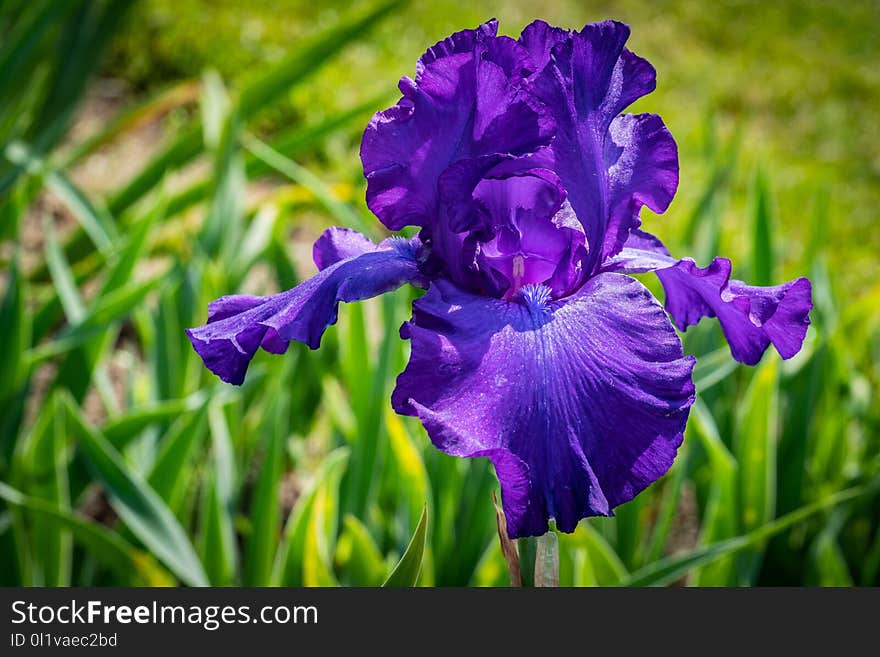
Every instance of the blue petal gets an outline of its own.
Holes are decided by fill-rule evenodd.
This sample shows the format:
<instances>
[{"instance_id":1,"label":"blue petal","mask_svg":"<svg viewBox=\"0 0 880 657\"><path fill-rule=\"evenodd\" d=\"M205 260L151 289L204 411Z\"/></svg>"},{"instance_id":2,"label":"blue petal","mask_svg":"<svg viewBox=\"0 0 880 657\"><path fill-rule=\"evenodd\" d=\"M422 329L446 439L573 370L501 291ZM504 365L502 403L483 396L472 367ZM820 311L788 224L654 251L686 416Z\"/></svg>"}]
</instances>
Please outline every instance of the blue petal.
<instances>
[{"instance_id":1,"label":"blue petal","mask_svg":"<svg viewBox=\"0 0 880 657\"><path fill-rule=\"evenodd\" d=\"M288 291L265 297L237 295L223 297L210 304L208 324L187 330L188 337L208 368L224 381L238 385L243 382L249 363L260 346L273 353L283 353L290 340L305 342L313 349L318 349L324 330L337 321L338 303L359 301L396 289L405 283L424 284L418 265L419 241L391 238L377 246L362 235L327 231L316 244L316 259L325 266L317 275ZM332 261L343 252L348 257Z\"/></svg>"},{"instance_id":2,"label":"blue petal","mask_svg":"<svg viewBox=\"0 0 880 657\"><path fill-rule=\"evenodd\" d=\"M659 118L653 115L618 116L628 105L655 88L655 71L650 64L623 48L629 34L628 25L607 21L585 26L582 31L564 34L539 24L526 29L521 39L537 64L546 61L546 66L532 78L534 92L550 110L558 129L551 145L554 159L553 171L559 175L575 213L583 225L590 249L584 263L585 272L595 273L606 257L619 251L630 229L639 225L638 213L643 204L658 212L664 212L677 188L678 176L677 150L674 140Z\"/></svg>"},{"instance_id":3,"label":"blue petal","mask_svg":"<svg viewBox=\"0 0 880 657\"><path fill-rule=\"evenodd\" d=\"M487 456L493 461L502 487L502 498L511 537L542 534L552 517L560 530L571 532L582 517L611 514L613 507L627 501L667 471L675 456L693 399L692 358L683 357L681 343L662 308L638 281L618 274L601 274L588 281L578 293L562 301L551 301L546 286L526 286L520 298L510 301L474 296L445 281L433 282L427 294L415 303L413 319L401 332L412 341L411 360L399 379L391 401L397 412L420 417L435 445L444 452L461 457Z\"/></svg>"},{"instance_id":4,"label":"blue petal","mask_svg":"<svg viewBox=\"0 0 880 657\"><path fill-rule=\"evenodd\" d=\"M812 306L810 281L806 278L799 278L777 286L756 287L731 278L731 263L727 258L715 257L707 268L700 268L690 257L679 260L671 257L665 247L656 237L641 231L633 231L621 252L606 262L602 269L630 274L655 271L664 287L666 296L665 307L681 330L696 324L704 317L717 317L736 360L752 366L758 362L771 343L783 359L791 358L800 350L810 322L809 315Z\"/></svg>"},{"instance_id":5,"label":"blue petal","mask_svg":"<svg viewBox=\"0 0 880 657\"><path fill-rule=\"evenodd\" d=\"M498 25L492 21L476 29L459 32L430 48L419 61L415 81L404 78L399 86L403 96L396 106L377 113L368 124L361 145L361 158L367 182L367 205L390 230L398 230L407 225L421 226L436 232L443 229L438 186L441 177L449 167L462 160L472 160L486 171L499 162L514 155L524 155L549 142L552 135L552 122L543 108L521 88L523 68L531 64L526 50L510 38L494 36ZM477 177L470 183L471 189L480 177L479 172L470 167L469 175Z\"/></svg>"}]
</instances>

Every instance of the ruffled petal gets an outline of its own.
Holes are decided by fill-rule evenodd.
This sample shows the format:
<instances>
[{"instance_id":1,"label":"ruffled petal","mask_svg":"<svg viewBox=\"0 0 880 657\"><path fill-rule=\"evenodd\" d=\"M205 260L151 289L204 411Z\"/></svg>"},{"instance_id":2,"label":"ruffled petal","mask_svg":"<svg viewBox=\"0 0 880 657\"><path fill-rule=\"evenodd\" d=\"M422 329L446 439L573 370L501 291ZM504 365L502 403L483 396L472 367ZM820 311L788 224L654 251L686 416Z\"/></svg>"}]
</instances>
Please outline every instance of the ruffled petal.
<instances>
[{"instance_id":1,"label":"ruffled petal","mask_svg":"<svg viewBox=\"0 0 880 657\"><path fill-rule=\"evenodd\" d=\"M416 81L419 81L426 67L436 60L473 51L475 44L479 42L484 42L496 36L498 25L497 19L493 18L474 29L467 29L454 33L430 47L426 51L418 60L416 66Z\"/></svg>"},{"instance_id":2,"label":"ruffled petal","mask_svg":"<svg viewBox=\"0 0 880 657\"><path fill-rule=\"evenodd\" d=\"M540 72L549 62L552 49L567 38L571 34L570 30L552 26L541 20L535 20L524 28L518 40L528 53L531 59L534 72Z\"/></svg>"},{"instance_id":3,"label":"ruffled petal","mask_svg":"<svg viewBox=\"0 0 880 657\"><path fill-rule=\"evenodd\" d=\"M704 317L717 317L736 361L755 365L771 343L783 359L791 358L800 350L810 322L809 314L812 307L810 280L802 277L777 286L756 287L731 278L731 263L727 258L716 257L708 267L700 268L690 257L680 260L670 257L667 250L657 238L641 231L634 231L622 251L603 266L604 270L633 274L655 271L665 290L665 307L681 330L696 324Z\"/></svg>"},{"instance_id":4,"label":"ruffled petal","mask_svg":"<svg viewBox=\"0 0 880 657\"><path fill-rule=\"evenodd\" d=\"M602 249L603 259L617 253L625 243L631 230L638 228L641 222L639 216L642 206L646 206L656 213L662 213L666 211L676 192L679 178L678 152L676 142L660 117L653 114L625 114L614 118L609 129L609 138L605 143L605 163L608 168L609 186L609 216Z\"/></svg>"},{"instance_id":5,"label":"ruffled petal","mask_svg":"<svg viewBox=\"0 0 880 657\"><path fill-rule=\"evenodd\" d=\"M233 316L242 314L264 303L267 298L253 295L228 295L209 302L207 323L215 323ZM269 328L263 335L259 345L269 353L278 355L285 354L290 343L281 339L275 329Z\"/></svg>"},{"instance_id":6,"label":"ruffled petal","mask_svg":"<svg viewBox=\"0 0 880 657\"><path fill-rule=\"evenodd\" d=\"M562 301L551 301L548 287L526 286L520 298L510 301L474 296L443 280L433 282L427 294L415 303L413 318L401 331L412 343L410 362L398 379L391 401L397 412L420 417L435 445L444 452L461 457L487 456L494 462L511 537L542 534L552 517L560 530L571 532L582 517L611 514L613 507L627 501L669 469L680 443L694 393L691 377L693 359L682 355L681 343L662 308L639 282L619 274L601 274L591 279L574 295Z\"/></svg>"},{"instance_id":7,"label":"ruffled petal","mask_svg":"<svg viewBox=\"0 0 880 657\"><path fill-rule=\"evenodd\" d=\"M640 274L667 268L675 264L679 261L672 257L668 250L658 238L642 230L634 229L630 233L622 249L616 254L606 259L601 270L633 274Z\"/></svg>"},{"instance_id":8,"label":"ruffled petal","mask_svg":"<svg viewBox=\"0 0 880 657\"><path fill-rule=\"evenodd\" d=\"M337 262L380 249L371 239L359 232L348 228L336 227L330 227L317 239L313 246L313 259L318 269L323 270Z\"/></svg>"},{"instance_id":9,"label":"ruffled petal","mask_svg":"<svg viewBox=\"0 0 880 657\"><path fill-rule=\"evenodd\" d=\"M590 249L585 262L587 272L594 273L608 254L621 247L634 212L649 200L664 208L669 202L657 189L668 190L670 181L655 182L649 179L658 171L667 172L671 152L674 157L674 142L656 118L637 117L614 119L628 105L655 88L655 71L649 63L623 48L630 31L625 24L607 21L588 25L580 32L571 33L550 48L550 56L544 69L532 78L534 92L551 111L557 127L557 133L552 145L556 172L561 178L577 217L583 223ZM525 39L531 53L543 52L546 46L542 41L559 39L559 33L536 29L536 37ZM635 167L649 165L643 176L635 174Z\"/></svg>"},{"instance_id":10,"label":"ruffled petal","mask_svg":"<svg viewBox=\"0 0 880 657\"><path fill-rule=\"evenodd\" d=\"M366 128L361 147L361 158L368 183L367 205L390 230L398 230L407 225L428 226L438 222L438 186L441 175L458 160L477 160L486 171L505 157L527 154L550 141L553 125L545 109L522 89L524 69L530 61L525 49L512 39L494 36L496 27L493 21L474 30L460 32L430 48L418 63L416 80L402 79L400 86L403 97L396 106L376 114ZM480 177L480 171L472 172L472 187Z\"/></svg>"},{"instance_id":11,"label":"ruffled petal","mask_svg":"<svg viewBox=\"0 0 880 657\"><path fill-rule=\"evenodd\" d=\"M243 382L250 361L261 346L272 353L283 353L291 340L303 341L313 349L318 348L325 329L337 321L338 303L360 301L395 289L406 283L425 285L418 263L420 241L391 238L377 246L368 240L338 233L325 233L316 245L317 260L326 265L318 274L288 291L265 297L238 295L223 297L210 304L207 324L186 331L191 343L208 368L224 381L238 385ZM332 258L344 252L343 243L350 245L359 243L365 250L330 264ZM335 241L339 248L330 248Z\"/></svg>"}]
</instances>

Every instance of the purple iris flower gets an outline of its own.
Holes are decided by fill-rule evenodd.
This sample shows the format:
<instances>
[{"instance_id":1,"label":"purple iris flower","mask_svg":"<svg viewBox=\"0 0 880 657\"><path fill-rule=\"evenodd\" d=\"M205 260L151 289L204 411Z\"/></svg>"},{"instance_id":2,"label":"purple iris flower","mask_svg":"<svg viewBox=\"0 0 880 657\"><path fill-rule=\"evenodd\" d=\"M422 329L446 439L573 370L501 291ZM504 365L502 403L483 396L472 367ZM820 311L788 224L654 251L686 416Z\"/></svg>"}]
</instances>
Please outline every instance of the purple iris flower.
<instances>
[{"instance_id":1,"label":"purple iris flower","mask_svg":"<svg viewBox=\"0 0 880 657\"><path fill-rule=\"evenodd\" d=\"M454 456L490 458L499 477L510 537L543 534L552 518L560 530L570 533L584 516L607 515L664 474L674 461L694 398L693 357L685 355L667 312L682 331L705 316L718 318L735 360L754 365L771 343L784 359L799 351L809 323L812 287L805 277L774 287L754 287L730 278L731 262L718 257L705 269L688 259L673 259L658 239L640 230L640 207L663 213L678 187L678 147L659 116L621 112L655 87L655 71L648 62L625 49L629 26L608 20L571 32L534 21L517 40L498 35L495 21L457 33L431 47L417 62L415 78L400 80L401 100L394 106L376 114L367 126L361 148L369 207L390 231L419 226L417 238L392 237L377 245L356 231L329 228L313 246L319 274L289 291L266 297L226 296L210 304L207 324L187 332L207 367L225 381L239 385L257 348L281 354L292 339L318 348L324 330L337 320L338 303L359 301L410 284L427 288L400 334L411 341L411 356L391 398L396 412L420 418L436 448ZM627 274L656 271L665 291L665 310L639 281Z\"/></svg>"}]
</instances>

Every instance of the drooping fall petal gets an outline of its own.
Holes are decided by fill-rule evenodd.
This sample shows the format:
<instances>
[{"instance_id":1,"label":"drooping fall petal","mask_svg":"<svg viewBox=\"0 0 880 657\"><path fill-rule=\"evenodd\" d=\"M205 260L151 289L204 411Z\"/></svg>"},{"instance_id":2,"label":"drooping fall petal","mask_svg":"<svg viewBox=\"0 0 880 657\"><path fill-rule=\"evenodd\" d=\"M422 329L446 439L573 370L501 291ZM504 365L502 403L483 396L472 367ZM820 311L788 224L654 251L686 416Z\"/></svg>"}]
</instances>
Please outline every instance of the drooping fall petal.
<instances>
[{"instance_id":1,"label":"drooping fall petal","mask_svg":"<svg viewBox=\"0 0 880 657\"><path fill-rule=\"evenodd\" d=\"M415 303L413 318L401 332L412 341L411 360L399 379L391 400L397 412L420 417L435 445L444 452L463 457L486 456L492 460L502 486L502 497L511 537L542 534L552 517L562 531L571 532L581 517L610 514L614 507L628 500L667 471L675 456L693 399L692 358L683 356L681 344L664 311L639 281L616 274L603 274L589 280L578 293L562 301L551 301L546 286L527 286L519 299L510 301L474 296L442 280L432 284L427 294Z\"/></svg>"}]
</instances>

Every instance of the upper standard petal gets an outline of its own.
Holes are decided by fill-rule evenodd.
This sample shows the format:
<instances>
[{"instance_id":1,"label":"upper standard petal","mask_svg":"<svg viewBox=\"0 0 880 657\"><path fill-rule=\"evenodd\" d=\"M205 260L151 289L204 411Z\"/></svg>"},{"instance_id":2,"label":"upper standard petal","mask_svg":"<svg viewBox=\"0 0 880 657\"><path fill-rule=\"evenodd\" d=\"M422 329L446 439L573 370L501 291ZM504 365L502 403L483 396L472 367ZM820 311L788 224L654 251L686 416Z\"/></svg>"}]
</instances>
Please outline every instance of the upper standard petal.
<instances>
[{"instance_id":1,"label":"upper standard petal","mask_svg":"<svg viewBox=\"0 0 880 657\"><path fill-rule=\"evenodd\" d=\"M679 166L677 144L659 116L652 114L624 114L614 118L609 127L609 137L605 142L605 162L608 172L608 199L609 215L602 246L602 260L620 251L632 230L638 228L641 222L639 217L642 206L646 206L656 213L664 213L674 197L679 182Z\"/></svg>"},{"instance_id":2,"label":"upper standard petal","mask_svg":"<svg viewBox=\"0 0 880 657\"><path fill-rule=\"evenodd\" d=\"M494 23L460 32L430 48L419 62L415 80L404 79L400 86L404 95L396 106L376 114L366 128L361 147L361 158L368 183L367 202L370 208L390 230L398 230L407 225L428 226L438 222L438 186L442 174L457 161L467 159L479 161L486 171L503 158L528 153L547 143L552 135L552 121L546 111L522 86L528 55L523 47L508 37L494 37ZM471 185L476 184L480 177L477 171Z\"/></svg>"},{"instance_id":3,"label":"upper standard petal","mask_svg":"<svg viewBox=\"0 0 880 657\"><path fill-rule=\"evenodd\" d=\"M532 90L551 112L556 126L556 134L551 145L554 163L552 168L559 175L575 213L584 227L589 248L584 265L589 274L596 272L608 253L620 248L627 231L620 224L629 224L640 206L650 200L663 210L669 201L656 192L656 183L649 178L668 169L667 155L670 151L674 157L675 182L670 187L673 194L677 180L677 159L672 139L656 118L616 118L631 102L655 89L655 73L652 65L623 48L629 34L628 25L607 21L585 26L583 30L562 36L558 32L536 29L521 37L533 53L544 52L547 39L557 42L549 47L549 57L543 69L530 80ZM648 170L636 174L636 167L648 166ZM655 166L655 160L663 160L662 166ZM669 189L670 184L661 184L662 189Z\"/></svg>"}]
</instances>

